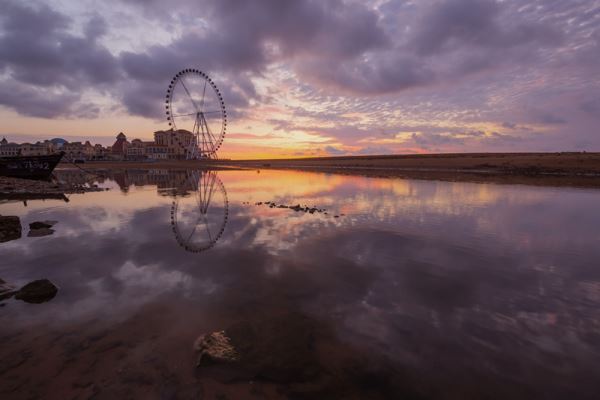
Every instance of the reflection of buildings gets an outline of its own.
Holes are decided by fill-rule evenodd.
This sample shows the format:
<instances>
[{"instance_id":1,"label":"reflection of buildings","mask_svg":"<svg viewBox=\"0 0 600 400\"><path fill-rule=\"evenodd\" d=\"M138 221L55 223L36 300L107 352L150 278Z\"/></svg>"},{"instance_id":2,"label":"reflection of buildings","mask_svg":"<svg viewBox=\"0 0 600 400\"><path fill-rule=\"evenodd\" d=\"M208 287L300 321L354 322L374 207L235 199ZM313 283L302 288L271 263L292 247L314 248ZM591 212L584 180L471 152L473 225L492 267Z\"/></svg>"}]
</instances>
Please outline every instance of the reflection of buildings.
<instances>
[{"instance_id":1,"label":"reflection of buildings","mask_svg":"<svg viewBox=\"0 0 600 400\"><path fill-rule=\"evenodd\" d=\"M183 170L169 170L165 169L145 170L124 170L102 171L97 174L87 174L83 173L79 170L69 169L63 170L56 170L55 175L61 181L74 185L79 185L99 183L104 183L107 179L116 182L122 192L128 192L131 186L157 186L157 191L163 195L173 195L177 193L185 194L188 192L197 190L197 186L194 186L192 181L188 179L188 172Z\"/></svg>"},{"instance_id":2,"label":"reflection of buildings","mask_svg":"<svg viewBox=\"0 0 600 400\"><path fill-rule=\"evenodd\" d=\"M186 170L155 169L151 170L122 170L101 172L105 179L97 175L83 174L77 170L57 170L56 174L58 179L75 185L93 184L97 182L102 183L107 179L116 182L122 192L128 192L131 187L156 186L159 194L173 197L171 212L172 229L178 243L186 250L192 252L201 252L213 247L223 234L228 220L228 200L225 188L215 171L205 170Z\"/></svg>"},{"instance_id":3,"label":"reflection of buildings","mask_svg":"<svg viewBox=\"0 0 600 400\"><path fill-rule=\"evenodd\" d=\"M185 194L188 192L197 190L197 182L195 183L189 179L190 172L185 170L157 169L149 170L119 170L105 173L108 178L115 181L123 192L128 192L131 186L147 186L152 185L157 186L157 191L163 195Z\"/></svg>"},{"instance_id":4,"label":"reflection of buildings","mask_svg":"<svg viewBox=\"0 0 600 400\"><path fill-rule=\"evenodd\" d=\"M174 197L171 209L171 220L173 232L178 243L186 250L192 252L201 252L213 247L223 234L228 218L228 200L225 188L215 171L203 170L186 170L154 169L152 170L126 170L108 173L108 177L116 182L123 192L128 192L131 186L142 186L155 185L159 194Z\"/></svg>"},{"instance_id":5,"label":"reflection of buildings","mask_svg":"<svg viewBox=\"0 0 600 400\"><path fill-rule=\"evenodd\" d=\"M169 170L165 169L143 170L123 170L99 171L98 174L86 174L74 169L66 169L64 170L55 170L55 175L59 180L70 184L77 185L99 183L103 183L108 179L117 183L121 191L128 192L131 186L147 186L152 185L156 186L159 193L165 195L173 195L176 193L185 193L198 189L188 179L188 172L183 170Z\"/></svg>"},{"instance_id":6,"label":"reflection of buildings","mask_svg":"<svg viewBox=\"0 0 600 400\"><path fill-rule=\"evenodd\" d=\"M59 181L67 183L71 186L86 185L84 184L91 185L97 183L103 183L106 179L100 175L95 175L83 173L79 170L73 169L56 169L53 173L54 175Z\"/></svg>"}]
</instances>

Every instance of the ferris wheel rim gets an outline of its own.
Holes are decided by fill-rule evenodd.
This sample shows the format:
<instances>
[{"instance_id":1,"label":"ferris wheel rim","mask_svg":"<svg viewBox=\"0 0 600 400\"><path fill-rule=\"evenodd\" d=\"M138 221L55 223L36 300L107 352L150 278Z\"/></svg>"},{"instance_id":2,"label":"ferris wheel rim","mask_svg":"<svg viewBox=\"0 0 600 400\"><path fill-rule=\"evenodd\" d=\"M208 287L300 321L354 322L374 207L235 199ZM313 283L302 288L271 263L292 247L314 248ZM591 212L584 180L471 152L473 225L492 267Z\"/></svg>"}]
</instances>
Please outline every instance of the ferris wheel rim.
<instances>
[{"instance_id":1,"label":"ferris wheel rim","mask_svg":"<svg viewBox=\"0 0 600 400\"><path fill-rule=\"evenodd\" d=\"M200 179L209 174L214 180L213 182L223 197L223 221L219 224L219 228L216 235L211 238L209 232L209 240L207 243L200 245L191 244L189 236L186 240L179 229L178 218L179 200L182 198L189 198L189 196L179 196L175 195L171 209L171 223L173 232L178 243L187 251L197 253L210 249L214 246L224 233L228 220L229 205L227 193L224 185L215 172L201 172Z\"/></svg>"},{"instance_id":2,"label":"ferris wheel rim","mask_svg":"<svg viewBox=\"0 0 600 400\"><path fill-rule=\"evenodd\" d=\"M200 115L207 128L209 140L205 140L196 143L196 149L200 148L199 155L207 157L215 156L222 145L226 135L227 121L227 112L224 100L222 95L215 83L208 74L198 69L188 68L180 71L175 74L168 85L167 92L165 99L166 117L171 130L177 130L176 118L187 115L192 115L197 114L197 120ZM206 89L206 85L210 86L217 98L218 102L217 106L218 110L199 111L197 105L186 87L183 78L186 76L192 76L199 77L204 80L204 92ZM194 105L196 112L182 115L175 114L173 108L173 97L176 85L180 82ZM205 116L211 114L220 114L221 119L220 124L220 131L215 135L211 132L207 122ZM198 140L200 134L192 132ZM204 93L203 94L202 103L204 102ZM196 129L195 123L192 129ZM202 135L204 139L204 132Z\"/></svg>"}]
</instances>

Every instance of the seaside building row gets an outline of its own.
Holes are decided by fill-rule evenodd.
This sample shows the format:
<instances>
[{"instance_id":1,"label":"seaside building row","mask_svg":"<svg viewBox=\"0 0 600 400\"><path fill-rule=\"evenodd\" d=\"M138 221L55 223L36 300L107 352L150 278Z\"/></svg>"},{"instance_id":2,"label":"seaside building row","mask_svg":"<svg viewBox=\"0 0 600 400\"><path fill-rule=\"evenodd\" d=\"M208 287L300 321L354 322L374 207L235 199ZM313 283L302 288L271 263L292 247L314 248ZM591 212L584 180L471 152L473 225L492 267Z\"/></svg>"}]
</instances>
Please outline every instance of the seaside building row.
<instances>
[{"instance_id":1,"label":"seaside building row","mask_svg":"<svg viewBox=\"0 0 600 400\"><path fill-rule=\"evenodd\" d=\"M3 138L0 142L0 157L45 155L63 151L67 160L83 160L87 161L100 160L145 160L150 159L175 160L186 159L190 150L196 142L196 138L191 132L183 130L154 131L154 141L143 141L139 139L128 141L126 135L121 132L117 135L114 143L110 146L103 146L99 144L92 144L88 141L83 142L68 142L63 139L57 138L34 143L12 143Z\"/></svg>"}]
</instances>

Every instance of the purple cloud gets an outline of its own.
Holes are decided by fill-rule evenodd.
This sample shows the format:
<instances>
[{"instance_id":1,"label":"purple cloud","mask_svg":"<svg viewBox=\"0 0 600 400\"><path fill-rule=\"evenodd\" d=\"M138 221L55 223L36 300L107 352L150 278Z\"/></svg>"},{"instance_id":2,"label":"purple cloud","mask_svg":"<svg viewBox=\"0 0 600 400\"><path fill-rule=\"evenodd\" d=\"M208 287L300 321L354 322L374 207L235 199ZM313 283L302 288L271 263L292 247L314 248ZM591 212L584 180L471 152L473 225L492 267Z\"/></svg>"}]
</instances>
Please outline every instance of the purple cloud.
<instances>
[{"instance_id":1,"label":"purple cloud","mask_svg":"<svg viewBox=\"0 0 600 400\"><path fill-rule=\"evenodd\" d=\"M449 148L492 149L518 141L522 146L567 149L600 147L596 132L600 83L596 77L600 64L600 32L597 3L586 1L536 0L524 3L517 0L441 0L368 2L300 0L174 0L168 3L156 0L113 0L89 13L91 0L82 0L82 5L49 2L29 3L7 0L0 3L0 105L26 116L84 118L96 117L106 108L158 120L163 118L162 103L166 83L178 70L194 65L215 77L234 118L257 118L282 131L302 131L327 137L331 152L344 148L376 149L418 146L442 151ZM288 116L254 115L258 110L275 107ZM406 132L416 132L407 142ZM89 98L102 98L95 105Z\"/></svg>"}]
</instances>

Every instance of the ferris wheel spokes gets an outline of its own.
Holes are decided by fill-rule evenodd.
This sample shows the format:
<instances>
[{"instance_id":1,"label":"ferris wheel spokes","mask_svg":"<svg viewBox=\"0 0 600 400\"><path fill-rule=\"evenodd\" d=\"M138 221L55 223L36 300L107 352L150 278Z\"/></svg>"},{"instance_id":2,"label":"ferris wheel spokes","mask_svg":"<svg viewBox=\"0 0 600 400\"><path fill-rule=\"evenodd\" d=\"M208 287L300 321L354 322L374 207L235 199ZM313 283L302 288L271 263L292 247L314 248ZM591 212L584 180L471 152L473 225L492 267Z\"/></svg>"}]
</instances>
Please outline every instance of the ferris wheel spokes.
<instances>
[{"instance_id":1,"label":"ferris wheel spokes","mask_svg":"<svg viewBox=\"0 0 600 400\"><path fill-rule=\"evenodd\" d=\"M228 205L227 194L223 185L215 171L190 171L188 177L189 184L195 189L190 196L175 196L171 211L171 221L176 240L186 251L198 253L212 248L223 234L228 218Z\"/></svg>"},{"instance_id":2,"label":"ferris wheel spokes","mask_svg":"<svg viewBox=\"0 0 600 400\"><path fill-rule=\"evenodd\" d=\"M198 107L195 101L191 95L182 77L181 79L181 83L184 89L191 101L197 113L199 111Z\"/></svg>"},{"instance_id":3,"label":"ferris wheel spokes","mask_svg":"<svg viewBox=\"0 0 600 400\"><path fill-rule=\"evenodd\" d=\"M200 110L203 111L205 97L206 89L206 81L204 81L203 91L202 96L201 102L201 106Z\"/></svg>"},{"instance_id":4,"label":"ferris wheel spokes","mask_svg":"<svg viewBox=\"0 0 600 400\"><path fill-rule=\"evenodd\" d=\"M192 134L193 139L175 139L184 149L185 159L216 158L218 150L222 144L227 126L227 115L223 99L214 82L204 73L195 69L185 69L174 76L167 91L166 105L167 111L167 120L173 129L186 131Z\"/></svg>"}]
</instances>

